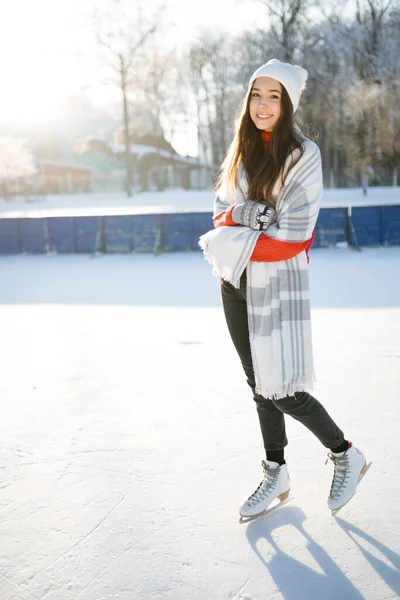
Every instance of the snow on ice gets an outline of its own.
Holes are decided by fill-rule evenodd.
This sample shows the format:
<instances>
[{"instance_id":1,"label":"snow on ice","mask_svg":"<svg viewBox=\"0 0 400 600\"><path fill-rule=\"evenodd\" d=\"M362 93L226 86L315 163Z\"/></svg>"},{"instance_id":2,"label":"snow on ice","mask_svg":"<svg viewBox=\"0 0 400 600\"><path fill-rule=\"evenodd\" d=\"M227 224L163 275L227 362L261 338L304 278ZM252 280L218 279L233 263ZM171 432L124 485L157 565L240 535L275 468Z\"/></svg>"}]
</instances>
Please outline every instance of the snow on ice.
<instances>
[{"instance_id":1,"label":"snow on ice","mask_svg":"<svg viewBox=\"0 0 400 600\"><path fill-rule=\"evenodd\" d=\"M129 199L121 193L98 193L50 195L43 198L30 198L28 202L21 198L8 202L0 201L0 214L1 218L26 217L100 215L139 214L181 212L211 212L214 194L211 190L193 190L172 189L162 192L141 192ZM361 188L325 189L322 206L327 208L350 205L357 206L391 205L400 203L400 187L371 187L368 191L368 196L364 197Z\"/></svg>"},{"instance_id":2,"label":"snow on ice","mask_svg":"<svg viewBox=\"0 0 400 600\"><path fill-rule=\"evenodd\" d=\"M325 505L331 482L331 464L325 465L326 451L306 429L289 419L287 458L292 483L290 500L278 510L248 523L239 522L238 507L260 482L263 451L255 407L225 326L217 281L201 254L73 256L0 256L1 405L0 478L0 600L337 600L388 600L400 597L399 477L400 357L400 248L370 248L358 253L346 248L312 250L310 266L317 384L315 392L350 438L374 462L353 500L334 519Z\"/></svg>"}]
</instances>

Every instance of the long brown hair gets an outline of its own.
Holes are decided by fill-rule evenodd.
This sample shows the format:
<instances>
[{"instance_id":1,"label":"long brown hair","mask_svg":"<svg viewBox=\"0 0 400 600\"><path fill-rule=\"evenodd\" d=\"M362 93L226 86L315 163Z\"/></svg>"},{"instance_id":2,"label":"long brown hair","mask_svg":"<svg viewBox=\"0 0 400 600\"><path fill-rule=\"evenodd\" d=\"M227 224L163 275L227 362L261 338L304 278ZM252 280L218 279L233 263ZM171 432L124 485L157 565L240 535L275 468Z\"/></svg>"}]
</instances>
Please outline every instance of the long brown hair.
<instances>
[{"instance_id":1,"label":"long brown hair","mask_svg":"<svg viewBox=\"0 0 400 600\"><path fill-rule=\"evenodd\" d=\"M293 108L290 98L284 86L282 84L281 105L281 113L279 119L274 128L267 150L264 151L260 130L254 124L250 116L249 106L254 82L239 107L239 111L235 120L235 135L220 170L215 188L223 197L232 195L236 196L237 177L240 164L243 165L247 177L248 187L247 196L249 200L253 200L274 206L275 202L272 197L272 190L279 177L283 178L298 161L304 152L302 138L294 129ZM285 174L284 167L289 154L296 149L300 151L298 157L293 159Z\"/></svg>"}]
</instances>

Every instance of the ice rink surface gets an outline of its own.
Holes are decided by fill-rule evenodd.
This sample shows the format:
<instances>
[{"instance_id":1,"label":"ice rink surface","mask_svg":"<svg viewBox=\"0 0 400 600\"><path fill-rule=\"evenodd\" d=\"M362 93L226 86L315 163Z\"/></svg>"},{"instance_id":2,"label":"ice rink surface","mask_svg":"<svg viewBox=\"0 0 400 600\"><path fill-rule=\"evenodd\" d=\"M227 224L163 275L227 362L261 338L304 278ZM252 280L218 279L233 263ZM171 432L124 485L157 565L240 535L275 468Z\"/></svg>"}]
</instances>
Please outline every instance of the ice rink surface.
<instances>
[{"instance_id":1,"label":"ice rink surface","mask_svg":"<svg viewBox=\"0 0 400 600\"><path fill-rule=\"evenodd\" d=\"M287 457L291 481L291 500L277 510L246 524L239 521L238 507L254 490L262 476L260 461L264 458L256 410L228 334L220 304L218 282L201 254L73 256L0 256L0 403L0 600L388 600L400 597L399 430L400 406L400 248L370 248L358 253L346 248L312 250L310 267L314 346L317 380L315 392L350 440L374 462L352 502L334 518L326 506L332 471L331 463L325 465L326 449L300 424L287 419L289 443Z\"/></svg>"}]
</instances>

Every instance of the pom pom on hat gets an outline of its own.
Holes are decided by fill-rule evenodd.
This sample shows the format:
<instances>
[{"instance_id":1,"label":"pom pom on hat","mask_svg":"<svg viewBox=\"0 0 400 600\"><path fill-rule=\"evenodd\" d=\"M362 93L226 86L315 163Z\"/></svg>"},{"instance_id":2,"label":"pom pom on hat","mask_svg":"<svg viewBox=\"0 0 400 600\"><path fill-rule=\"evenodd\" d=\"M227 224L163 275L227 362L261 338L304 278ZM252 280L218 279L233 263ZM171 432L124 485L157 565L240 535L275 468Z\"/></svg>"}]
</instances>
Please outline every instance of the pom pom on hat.
<instances>
[{"instance_id":1,"label":"pom pom on hat","mask_svg":"<svg viewBox=\"0 0 400 600\"><path fill-rule=\"evenodd\" d=\"M293 106L293 114L297 110L302 92L305 88L308 75L307 71L298 65L292 65L288 63L284 63L276 59L272 59L257 69L250 78L249 88L258 77L266 76L277 80L284 86L288 93Z\"/></svg>"}]
</instances>

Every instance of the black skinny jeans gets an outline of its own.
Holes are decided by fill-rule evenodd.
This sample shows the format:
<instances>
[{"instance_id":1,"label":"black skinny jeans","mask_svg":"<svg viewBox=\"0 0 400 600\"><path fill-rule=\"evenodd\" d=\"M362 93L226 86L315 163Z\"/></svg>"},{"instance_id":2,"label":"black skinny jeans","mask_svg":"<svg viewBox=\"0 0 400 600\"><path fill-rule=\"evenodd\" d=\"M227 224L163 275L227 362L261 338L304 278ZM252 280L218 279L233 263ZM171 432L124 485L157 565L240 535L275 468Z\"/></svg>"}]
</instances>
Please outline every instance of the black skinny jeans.
<instances>
[{"instance_id":1,"label":"black skinny jeans","mask_svg":"<svg viewBox=\"0 0 400 600\"><path fill-rule=\"evenodd\" d=\"M238 353L249 384L253 392L253 397L256 403L265 450L269 451L282 450L288 443L286 435L284 413L290 415L308 428L321 442L327 448L336 448L344 442L344 434L335 423L321 404L307 392L301 391L277 400L263 397L255 392L255 380L251 355L249 337L246 295L246 271L240 279L240 289L236 288L231 284L221 280L221 291L223 307L229 331L233 342Z\"/></svg>"}]
</instances>

